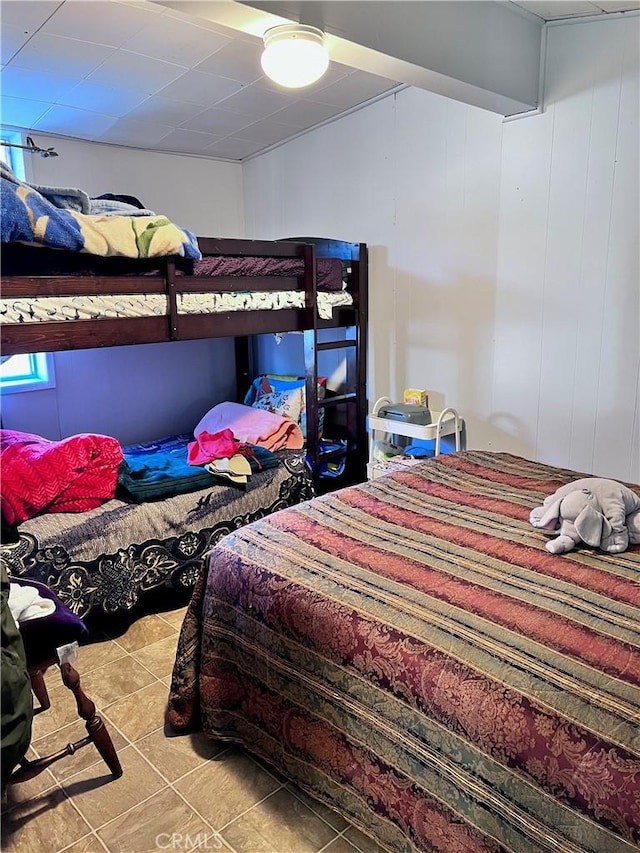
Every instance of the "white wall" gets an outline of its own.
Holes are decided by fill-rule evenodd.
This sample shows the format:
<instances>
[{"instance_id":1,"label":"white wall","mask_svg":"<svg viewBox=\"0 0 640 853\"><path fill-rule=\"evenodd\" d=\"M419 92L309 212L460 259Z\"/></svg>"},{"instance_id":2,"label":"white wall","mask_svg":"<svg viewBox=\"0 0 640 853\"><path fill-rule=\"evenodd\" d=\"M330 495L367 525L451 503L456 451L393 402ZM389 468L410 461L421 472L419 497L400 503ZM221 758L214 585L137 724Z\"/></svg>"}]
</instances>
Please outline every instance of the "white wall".
<instances>
[{"instance_id":1,"label":"white wall","mask_svg":"<svg viewBox=\"0 0 640 853\"><path fill-rule=\"evenodd\" d=\"M26 155L27 181L48 186L80 187L92 197L107 192L133 195L154 212L165 215L177 224L203 236L243 237L242 172L239 164L189 156L149 152L143 150L50 136L37 133L37 142L43 149L53 145L60 156L56 158L44 158L34 155Z\"/></svg>"},{"instance_id":2,"label":"white wall","mask_svg":"<svg viewBox=\"0 0 640 853\"><path fill-rule=\"evenodd\" d=\"M467 421L467 446L500 450L609 477L640 481L639 348L640 333L638 244L640 195L638 156L639 17L625 15L548 27L544 114L505 123L496 115L411 88L311 133L243 165L246 235L267 238L308 233L370 244L370 400L383 394L398 397L405 386L428 388L432 407L457 406Z\"/></svg>"},{"instance_id":3,"label":"white wall","mask_svg":"<svg viewBox=\"0 0 640 853\"><path fill-rule=\"evenodd\" d=\"M2 427L30 432L54 439L80 432L109 433L125 444L192 429L207 409L223 399L235 399L234 347L231 338L127 347L105 348L54 354L56 388L2 396ZM37 184L80 188L95 196L108 191L136 196L147 207L201 236L244 237L241 180L241 168L238 164L89 143L38 134L37 143L42 147L54 146L60 156L46 159L27 154L27 180Z\"/></svg>"}]
</instances>

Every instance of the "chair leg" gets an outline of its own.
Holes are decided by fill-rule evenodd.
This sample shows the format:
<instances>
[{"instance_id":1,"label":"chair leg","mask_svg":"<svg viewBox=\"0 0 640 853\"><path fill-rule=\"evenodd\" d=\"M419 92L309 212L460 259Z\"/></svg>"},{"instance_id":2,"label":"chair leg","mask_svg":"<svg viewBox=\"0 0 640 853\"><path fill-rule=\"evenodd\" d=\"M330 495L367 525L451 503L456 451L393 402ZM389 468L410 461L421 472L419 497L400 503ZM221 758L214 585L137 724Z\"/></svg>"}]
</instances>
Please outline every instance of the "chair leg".
<instances>
[{"instance_id":1,"label":"chair leg","mask_svg":"<svg viewBox=\"0 0 640 853\"><path fill-rule=\"evenodd\" d=\"M87 697L80 685L80 677L77 671L67 662L60 665L63 682L67 688L71 690L76 701L78 713L85 721L88 735L115 778L120 778L124 774L110 735L101 717L97 715L95 705L92 700Z\"/></svg>"},{"instance_id":2,"label":"chair leg","mask_svg":"<svg viewBox=\"0 0 640 853\"><path fill-rule=\"evenodd\" d=\"M50 708L50 701L46 685L44 679L44 670L39 669L37 670L30 670L29 674L30 676L32 690L40 706L34 710L34 713L40 713Z\"/></svg>"}]
</instances>

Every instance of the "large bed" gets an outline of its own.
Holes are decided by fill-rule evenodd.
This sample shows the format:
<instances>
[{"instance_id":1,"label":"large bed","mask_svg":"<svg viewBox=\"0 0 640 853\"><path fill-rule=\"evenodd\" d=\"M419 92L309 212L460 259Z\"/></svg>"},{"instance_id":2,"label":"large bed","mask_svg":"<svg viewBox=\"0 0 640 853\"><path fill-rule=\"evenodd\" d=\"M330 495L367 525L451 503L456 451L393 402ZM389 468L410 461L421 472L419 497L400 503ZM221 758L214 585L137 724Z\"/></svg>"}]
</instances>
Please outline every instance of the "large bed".
<instances>
[{"instance_id":1,"label":"large bed","mask_svg":"<svg viewBox=\"0 0 640 853\"><path fill-rule=\"evenodd\" d=\"M529 525L529 512L561 485L584 475L501 453L468 451L434 458L405 471L319 497L249 525L219 540L194 592L180 636L169 701L169 720L176 731L200 729L213 738L240 743L392 851L475 851L629 853L640 844L640 545L614 556L584 546L562 556L545 551L545 534Z\"/></svg>"}]
</instances>

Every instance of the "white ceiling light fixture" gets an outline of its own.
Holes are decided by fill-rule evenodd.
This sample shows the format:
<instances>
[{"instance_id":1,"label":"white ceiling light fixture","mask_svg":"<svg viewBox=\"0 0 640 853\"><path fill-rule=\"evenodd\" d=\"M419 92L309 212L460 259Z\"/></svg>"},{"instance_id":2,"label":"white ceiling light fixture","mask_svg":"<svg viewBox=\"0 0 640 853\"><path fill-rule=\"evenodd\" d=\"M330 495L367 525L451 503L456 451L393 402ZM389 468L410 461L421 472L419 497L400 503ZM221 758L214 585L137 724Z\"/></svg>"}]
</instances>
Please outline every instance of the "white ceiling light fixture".
<instances>
[{"instance_id":1,"label":"white ceiling light fixture","mask_svg":"<svg viewBox=\"0 0 640 853\"><path fill-rule=\"evenodd\" d=\"M261 60L262 69L270 79L286 88L299 88L310 85L320 79L329 67L329 57L324 42L324 33L316 27L300 24L285 24L270 28L265 32L263 37L265 48Z\"/></svg>"}]
</instances>

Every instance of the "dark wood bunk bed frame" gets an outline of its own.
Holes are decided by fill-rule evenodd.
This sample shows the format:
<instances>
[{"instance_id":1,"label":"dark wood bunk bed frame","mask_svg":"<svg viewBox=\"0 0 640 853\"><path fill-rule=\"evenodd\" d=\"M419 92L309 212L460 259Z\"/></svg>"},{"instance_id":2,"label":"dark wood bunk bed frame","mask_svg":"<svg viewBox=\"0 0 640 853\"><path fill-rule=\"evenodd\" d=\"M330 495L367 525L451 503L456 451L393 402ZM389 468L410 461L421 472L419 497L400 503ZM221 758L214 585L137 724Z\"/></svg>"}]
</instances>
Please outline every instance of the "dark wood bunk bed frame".
<instances>
[{"instance_id":1,"label":"dark wood bunk bed frame","mask_svg":"<svg viewBox=\"0 0 640 853\"><path fill-rule=\"evenodd\" d=\"M45 275L11 274L2 277L2 298L11 299L41 297L155 294L167 296L167 313L159 316L86 319L67 321L2 324L1 351L4 356L32 352L46 352L221 337L235 337L237 393L241 395L255 376L251 340L255 335L293 331L304 333L305 369L307 408L307 453L316 491L326 490L320 479L320 464L344 457L346 461L344 476L327 482L332 488L364 480L367 460L366 401L366 369L368 298L368 269L366 244L328 240L300 241L264 241L199 237L198 242L203 256L246 257L304 260L302 276L264 275L177 275L175 256L154 260L154 274ZM305 307L274 310L248 310L220 313L180 314L177 305L178 293L207 293L291 291L305 290ZM349 288L354 305L334 307L332 320L319 319L317 308L317 258L337 258L350 267ZM347 351L347 388L345 393L319 400L317 389L319 352L342 349ZM319 431L319 410L344 406L346 450L321 451ZM342 338L318 340L323 329L349 330Z\"/></svg>"}]
</instances>

